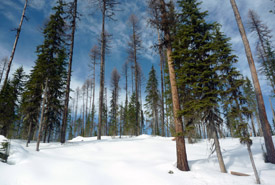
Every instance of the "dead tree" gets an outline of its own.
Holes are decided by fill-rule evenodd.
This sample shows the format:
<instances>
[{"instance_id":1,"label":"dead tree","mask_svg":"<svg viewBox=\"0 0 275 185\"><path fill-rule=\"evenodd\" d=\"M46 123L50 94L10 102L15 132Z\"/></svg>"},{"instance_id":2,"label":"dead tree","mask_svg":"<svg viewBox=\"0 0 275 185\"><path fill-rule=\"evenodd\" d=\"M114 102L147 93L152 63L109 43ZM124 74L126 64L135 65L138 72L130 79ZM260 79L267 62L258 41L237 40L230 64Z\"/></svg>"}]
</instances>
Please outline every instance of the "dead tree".
<instances>
[{"instance_id":1,"label":"dead tree","mask_svg":"<svg viewBox=\"0 0 275 185\"><path fill-rule=\"evenodd\" d=\"M163 71L163 65L164 61L163 50L163 46L161 44L161 38L160 34L159 29L157 29L158 35L158 37L159 47L158 47L160 59L160 64L161 80L161 114L162 128L162 132L161 134L164 138L165 134L164 125L165 124L164 117L164 88Z\"/></svg>"},{"instance_id":2,"label":"dead tree","mask_svg":"<svg viewBox=\"0 0 275 185\"><path fill-rule=\"evenodd\" d=\"M100 55L100 51L97 45L93 46L93 47L90 52L90 56L91 60L90 66L92 70L92 85L93 90L92 97L93 95L92 100L92 108L91 115L92 113L91 120L91 134L93 135L94 122L95 110L95 91L96 83L95 85L96 71L96 65L98 64L97 61L98 60Z\"/></svg>"},{"instance_id":3,"label":"dead tree","mask_svg":"<svg viewBox=\"0 0 275 185\"><path fill-rule=\"evenodd\" d=\"M69 65L67 77L66 90L65 101L65 105L63 113L62 123L61 130L61 143L65 143L66 134L67 122L68 114L68 110L70 95L70 84L71 80L72 64L73 55L74 45L74 39L76 27L77 11L77 0L73 0L75 1L70 5L72 5L72 9L70 12L72 17L71 26L72 30L71 35L71 40L69 58Z\"/></svg>"},{"instance_id":4,"label":"dead tree","mask_svg":"<svg viewBox=\"0 0 275 185\"><path fill-rule=\"evenodd\" d=\"M267 117L261 89L254 61L251 50L242 21L236 4L235 0L230 0L235 16L244 45L247 58L249 65L254 86L255 90L258 107L260 120L263 132L267 154L267 158L269 162L275 164L275 151L273 142L269 123Z\"/></svg>"},{"instance_id":5,"label":"dead tree","mask_svg":"<svg viewBox=\"0 0 275 185\"><path fill-rule=\"evenodd\" d=\"M101 54L100 73L100 83L99 102L99 109L98 126L98 130L97 139L100 140L101 140L102 115L104 90L105 67L105 63L106 45L106 40L108 35L106 35L105 26L105 19L108 18L112 20L113 20L113 16L115 15L116 7L119 3L118 4L117 0L92 0L93 3L96 3L97 7L99 7L101 11L102 15L102 21L101 40Z\"/></svg>"},{"instance_id":6,"label":"dead tree","mask_svg":"<svg viewBox=\"0 0 275 185\"><path fill-rule=\"evenodd\" d=\"M24 19L26 19L25 13L28 5L28 0L25 0L24 8L23 11L20 22L19 26L16 30L17 33L16 36L12 51L9 61L6 73L5 79L3 85L2 89L3 88L4 89L7 83L10 70L11 66L14 56L17 45L19 38L22 26Z\"/></svg>"},{"instance_id":7,"label":"dead tree","mask_svg":"<svg viewBox=\"0 0 275 185\"><path fill-rule=\"evenodd\" d=\"M129 59L134 62L135 78L135 90L136 98L135 102L136 106L135 122L136 120L135 127L135 135L138 136L139 132L139 112L140 112L139 108L139 104L138 97L139 99L138 80L138 56L139 52L141 49L141 38L140 29L138 21L138 18L133 14L132 14L129 19L130 27L131 25L132 32L130 36L130 40L128 44L129 46Z\"/></svg>"}]
</instances>

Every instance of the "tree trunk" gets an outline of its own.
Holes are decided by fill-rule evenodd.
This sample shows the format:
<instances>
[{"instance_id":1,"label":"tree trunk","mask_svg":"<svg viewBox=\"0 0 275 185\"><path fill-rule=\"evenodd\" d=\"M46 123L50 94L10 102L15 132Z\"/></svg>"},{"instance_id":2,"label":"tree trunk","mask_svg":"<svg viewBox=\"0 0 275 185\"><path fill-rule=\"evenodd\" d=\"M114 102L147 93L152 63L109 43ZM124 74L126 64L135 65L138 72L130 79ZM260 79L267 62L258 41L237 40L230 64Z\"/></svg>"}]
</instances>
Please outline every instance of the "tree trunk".
<instances>
[{"instance_id":1,"label":"tree trunk","mask_svg":"<svg viewBox=\"0 0 275 185\"><path fill-rule=\"evenodd\" d=\"M42 108L40 122L38 135L37 142L36 151L39 151L40 140L41 140L44 127L44 110L47 94L48 79L46 79L46 83L45 87L43 100L42 104Z\"/></svg>"},{"instance_id":2,"label":"tree trunk","mask_svg":"<svg viewBox=\"0 0 275 185\"><path fill-rule=\"evenodd\" d=\"M134 43L134 56L135 72L135 95L136 93L135 102L136 106L135 121L136 121L135 126L135 135L138 136L139 124L139 104L138 99L139 95L138 90L138 72L137 55L136 46ZM135 33L134 25L133 27L133 40L135 41L136 38L135 37L136 31Z\"/></svg>"},{"instance_id":3,"label":"tree trunk","mask_svg":"<svg viewBox=\"0 0 275 185\"><path fill-rule=\"evenodd\" d=\"M273 118L274 122L275 120L275 115L274 110L272 105L271 98L269 96L269 100L272 112Z\"/></svg>"},{"instance_id":4,"label":"tree trunk","mask_svg":"<svg viewBox=\"0 0 275 185\"><path fill-rule=\"evenodd\" d=\"M74 38L76 26L77 8L77 0L74 0L74 9L72 25L71 41L69 59L69 65L67 77L65 101L65 107L64 107L62 123L61 130L61 143L65 143L66 134L67 122L68 114L68 110L70 95L70 84L71 80L72 62L73 56L74 42Z\"/></svg>"},{"instance_id":5,"label":"tree trunk","mask_svg":"<svg viewBox=\"0 0 275 185\"><path fill-rule=\"evenodd\" d=\"M257 135L254 122L254 117L252 113L251 118L251 123L254 136L255 138Z\"/></svg>"},{"instance_id":6,"label":"tree trunk","mask_svg":"<svg viewBox=\"0 0 275 185\"><path fill-rule=\"evenodd\" d=\"M97 140L101 140L101 136L102 118L103 101L104 91L104 87L105 69L105 33L105 19L106 7L106 3L107 2L103 1L102 21L102 25L101 42L101 57L100 74L100 85L99 102L99 114L98 127Z\"/></svg>"},{"instance_id":7,"label":"tree trunk","mask_svg":"<svg viewBox=\"0 0 275 185\"><path fill-rule=\"evenodd\" d=\"M14 56L17 45L19 38L23 22L23 21L25 17L25 12L28 4L28 0L25 0L25 3L23 11L20 22L19 27L17 29L16 39L15 40L12 51L8 65L8 67L6 73L5 79L3 85L2 89L3 88L4 89L7 83L10 70L11 66Z\"/></svg>"},{"instance_id":8,"label":"tree trunk","mask_svg":"<svg viewBox=\"0 0 275 185\"><path fill-rule=\"evenodd\" d=\"M163 65L164 61L163 56L163 51L162 47L159 47L160 63L161 80L161 116L162 126L162 130L161 134L164 138L165 135L164 126L165 123L164 120L164 95L163 80ZM160 45L161 43L159 29L157 30L158 32L158 41Z\"/></svg>"},{"instance_id":9,"label":"tree trunk","mask_svg":"<svg viewBox=\"0 0 275 185\"><path fill-rule=\"evenodd\" d=\"M185 171L189 171L189 166L188 166L186 150L183 129L183 125L182 121L181 116L177 115L180 110L179 98L178 93L176 82L176 78L174 69L173 62L171 55L172 55L172 50L171 46L168 46L167 49L168 67L171 86L172 100L173 106L173 110L175 125L176 132L177 138L176 138L177 158L177 168L180 170ZM166 34L167 39L165 40L170 40L170 35Z\"/></svg>"},{"instance_id":10,"label":"tree trunk","mask_svg":"<svg viewBox=\"0 0 275 185\"><path fill-rule=\"evenodd\" d=\"M257 124L260 137L263 137L263 133L260 122L259 117L259 115L257 111L256 112L256 120Z\"/></svg>"},{"instance_id":11,"label":"tree trunk","mask_svg":"<svg viewBox=\"0 0 275 185\"><path fill-rule=\"evenodd\" d=\"M268 161L274 164L275 164L275 151L270 128L267 117L264 103L260 85L259 82L255 65L250 47L249 42L246 36L245 30L236 4L235 0L230 0L235 16L244 45L251 73L255 90L259 113L260 119L261 124L263 132L267 154Z\"/></svg>"},{"instance_id":12,"label":"tree trunk","mask_svg":"<svg viewBox=\"0 0 275 185\"><path fill-rule=\"evenodd\" d=\"M258 184L262 184L260 182L260 180L256 167L252 153L251 148L251 146L248 142L247 144L247 148L249 155L250 159L253 169L256 180L257 185Z\"/></svg>"},{"instance_id":13,"label":"tree trunk","mask_svg":"<svg viewBox=\"0 0 275 185\"><path fill-rule=\"evenodd\" d=\"M212 126L211 130L212 132L214 141L215 147L216 152L219 163L220 169L222 173L227 173L226 168L224 163L223 158L221 151L219 142L217 134L217 132L216 128Z\"/></svg>"}]
</instances>

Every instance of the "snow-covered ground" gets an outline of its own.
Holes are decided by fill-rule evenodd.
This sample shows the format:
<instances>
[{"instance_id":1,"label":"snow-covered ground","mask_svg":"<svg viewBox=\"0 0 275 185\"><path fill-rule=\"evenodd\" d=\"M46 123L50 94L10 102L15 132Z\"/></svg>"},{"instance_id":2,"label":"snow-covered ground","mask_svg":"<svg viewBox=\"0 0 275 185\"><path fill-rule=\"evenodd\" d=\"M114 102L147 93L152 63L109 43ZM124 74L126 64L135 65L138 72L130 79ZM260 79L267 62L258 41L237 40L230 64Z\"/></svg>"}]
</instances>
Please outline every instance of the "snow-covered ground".
<instances>
[{"instance_id":1,"label":"snow-covered ground","mask_svg":"<svg viewBox=\"0 0 275 185\"><path fill-rule=\"evenodd\" d=\"M229 138L220 140L225 163L228 171L235 171L249 174L252 176L244 177L234 176L229 173L225 174L219 172L219 167L215 153L209 157L211 144L208 140L202 140L195 144L187 144L188 161L191 171L187 172L180 171L175 167L176 161L175 142L171 138L153 137L147 135L143 135L138 137L126 137L120 138L103 137L101 141L97 141L95 137L89 138L78 137L68 142L64 145L60 145L60 143L41 144L41 149L39 153L35 151L35 143L31 143L29 148L25 148L25 141L17 140L12 140L11 147L10 156L8 160L8 164L0 163L0 185L209 185L246 185L255 184L255 180L246 147L240 144L238 139ZM263 138L253 138L253 144L252 149L261 180L262 184L267 185L275 185L275 165L264 163L262 158L261 145L263 142ZM167 173L173 170L173 174Z\"/></svg>"}]
</instances>

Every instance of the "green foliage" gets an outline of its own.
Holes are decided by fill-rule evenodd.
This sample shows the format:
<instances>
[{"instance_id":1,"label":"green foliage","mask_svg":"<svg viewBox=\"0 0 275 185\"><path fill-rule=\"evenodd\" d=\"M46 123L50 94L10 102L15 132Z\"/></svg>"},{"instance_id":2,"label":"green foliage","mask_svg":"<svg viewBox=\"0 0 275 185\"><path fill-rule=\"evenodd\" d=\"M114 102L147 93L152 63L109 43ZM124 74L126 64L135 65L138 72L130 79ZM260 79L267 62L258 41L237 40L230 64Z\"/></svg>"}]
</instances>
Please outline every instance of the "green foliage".
<instances>
[{"instance_id":1,"label":"green foliage","mask_svg":"<svg viewBox=\"0 0 275 185\"><path fill-rule=\"evenodd\" d=\"M0 152L0 161L6 163L7 163L7 160L9 156L9 149L10 143L8 141L4 141L0 143L1 144L0 147L1 145Z\"/></svg>"},{"instance_id":2,"label":"green foliage","mask_svg":"<svg viewBox=\"0 0 275 185\"><path fill-rule=\"evenodd\" d=\"M38 117L40 113L40 108L42 97L42 93L45 86L46 80L48 81L47 98L45 112L44 114L47 125L51 128L58 128L60 124L62 113L63 105L62 101L65 91L66 69L66 61L67 57L66 50L65 33L65 29L66 25L63 17L65 13L64 10L64 4L62 0L58 0L56 5L53 9L54 13L50 17L49 21L47 22L43 31L44 40L43 44L38 46L36 52L38 57L36 61L35 65L31 71L30 78L26 86L26 90L23 95L23 108L25 128L28 128L29 123L35 126L38 122Z\"/></svg>"},{"instance_id":3,"label":"green foliage","mask_svg":"<svg viewBox=\"0 0 275 185\"><path fill-rule=\"evenodd\" d=\"M151 70L149 73L149 78L147 82L146 91L145 90L146 95L145 102L146 100L145 107L146 109L145 114L150 118L153 120L152 131L152 132L154 135L158 135L160 132L158 126L158 116L160 101L160 96L158 88L158 83L156 75L156 72L153 66L152 66Z\"/></svg>"}]
</instances>

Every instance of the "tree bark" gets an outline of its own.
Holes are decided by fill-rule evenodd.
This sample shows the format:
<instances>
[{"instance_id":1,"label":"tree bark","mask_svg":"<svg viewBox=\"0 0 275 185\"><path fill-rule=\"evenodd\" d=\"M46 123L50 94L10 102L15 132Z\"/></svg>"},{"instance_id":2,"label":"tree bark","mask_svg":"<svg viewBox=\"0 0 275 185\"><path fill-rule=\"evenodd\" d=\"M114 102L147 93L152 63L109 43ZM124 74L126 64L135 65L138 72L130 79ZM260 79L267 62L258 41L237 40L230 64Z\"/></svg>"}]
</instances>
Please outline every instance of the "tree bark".
<instances>
[{"instance_id":1,"label":"tree bark","mask_svg":"<svg viewBox=\"0 0 275 185\"><path fill-rule=\"evenodd\" d=\"M217 131L215 127L212 127L211 129L213 136L215 147L216 152L219 163L220 169L222 173L227 173L226 168L224 163L223 158L221 151L219 142L217 134Z\"/></svg>"},{"instance_id":2,"label":"tree bark","mask_svg":"<svg viewBox=\"0 0 275 185\"><path fill-rule=\"evenodd\" d=\"M176 81L176 77L173 63L172 54L172 48L171 43L170 32L169 27L165 26L164 30L164 35L166 43L167 55L168 65L169 75L171 87L171 91L173 108L173 112L175 125L176 136L177 164L177 168L180 170L185 171L189 171L189 166L188 166L185 142L183 130L183 125L181 117L179 114L180 110L180 105L178 91ZM168 17L166 9L166 5L164 0L160 0L161 8L161 18L163 22L163 24L167 23L168 19Z\"/></svg>"},{"instance_id":3,"label":"tree bark","mask_svg":"<svg viewBox=\"0 0 275 185\"><path fill-rule=\"evenodd\" d=\"M272 105L271 98L269 96L269 100L272 112L273 118L274 122L275 120L275 115L274 110Z\"/></svg>"},{"instance_id":4,"label":"tree bark","mask_svg":"<svg viewBox=\"0 0 275 185\"><path fill-rule=\"evenodd\" d=\"M65 143L66 134L67 122L68 114L68 110L70 95L70 86L71 78L72 64L74 45L74 39L76 26L77 8L77 0L74 0L74 8L72 26L71 41L69 59L69 65L67 77L65 101L65 107L64 107L62 123L61 130L61 143Z\"/></svg>"},{"instance_id":5,"label":"tree bark","mask_svg":"<svg viewBox=\"0 0 275 185\"><path fill-rule=\"evenodd\" d=\"M270 128L267 117L263 98L260 85L259 82L256 69L251 50L242 21L236 4L235 0L230 0L235 16L244 45L246 54L248 61L252 77L255 90L259 113L260 120L263 132L267 154L268 161L274 164L275 164L275 151Z\"/></svg>"},{"instance_id":6,"label":"tree bark","mask_svg":"<svg viewBox=\"0 0 275 185\"><path fill-rule=\"evenodd\" d=\"M161 116L162 126L162 130L161 134L164 138L165 134L164 125L165 124L164 119L164 95L163 80L163 65L164 61L163 56L163 51L162 47L159 47L160 63L161 80ZM160 46L161 43L159 29L157 30L158 32L158 40Z\"/></svg>"},{"instance_id":7,"label":"tree bark","mask_svg":"<svg viewBox=\"0 0 275 185\"><path fill-rule=\"evenodd\" d=\"M2 89L3 88L4 89L7 83L10 70L11 66L14 56L17 45L19 38L22 26L25 16L25 12L28 4L28 0L25 0L25 3L23 11L20 22L19 27L17 29L16 39L15 40L12 51L9 61L8 66L6 73L5 79L3 85Z\"/></svg>"},{"instance_id":8,"label":"tree bark","mask_svg":"<svg viewBox=\"0 0 275 185\"><path fill-rule=\"evenodd\" d=\"M257 135L254 122L254 117L252 113L251 118L251 120L252 130L255 138Z\"/></svg>"},{"instance_id":9,"label":"tree bark","mask_svg":"<svg viewBox=\"0 0 275 185\"><path fill-rule=\"evenodd\" d=\"M261 184L260 180L256 167L252 153L251 148L251 146L248 142L247 144L247 148L249 155L250 159L253 169L256 180L257 185L258 184Z\"/></svg>"}]
</instances>

